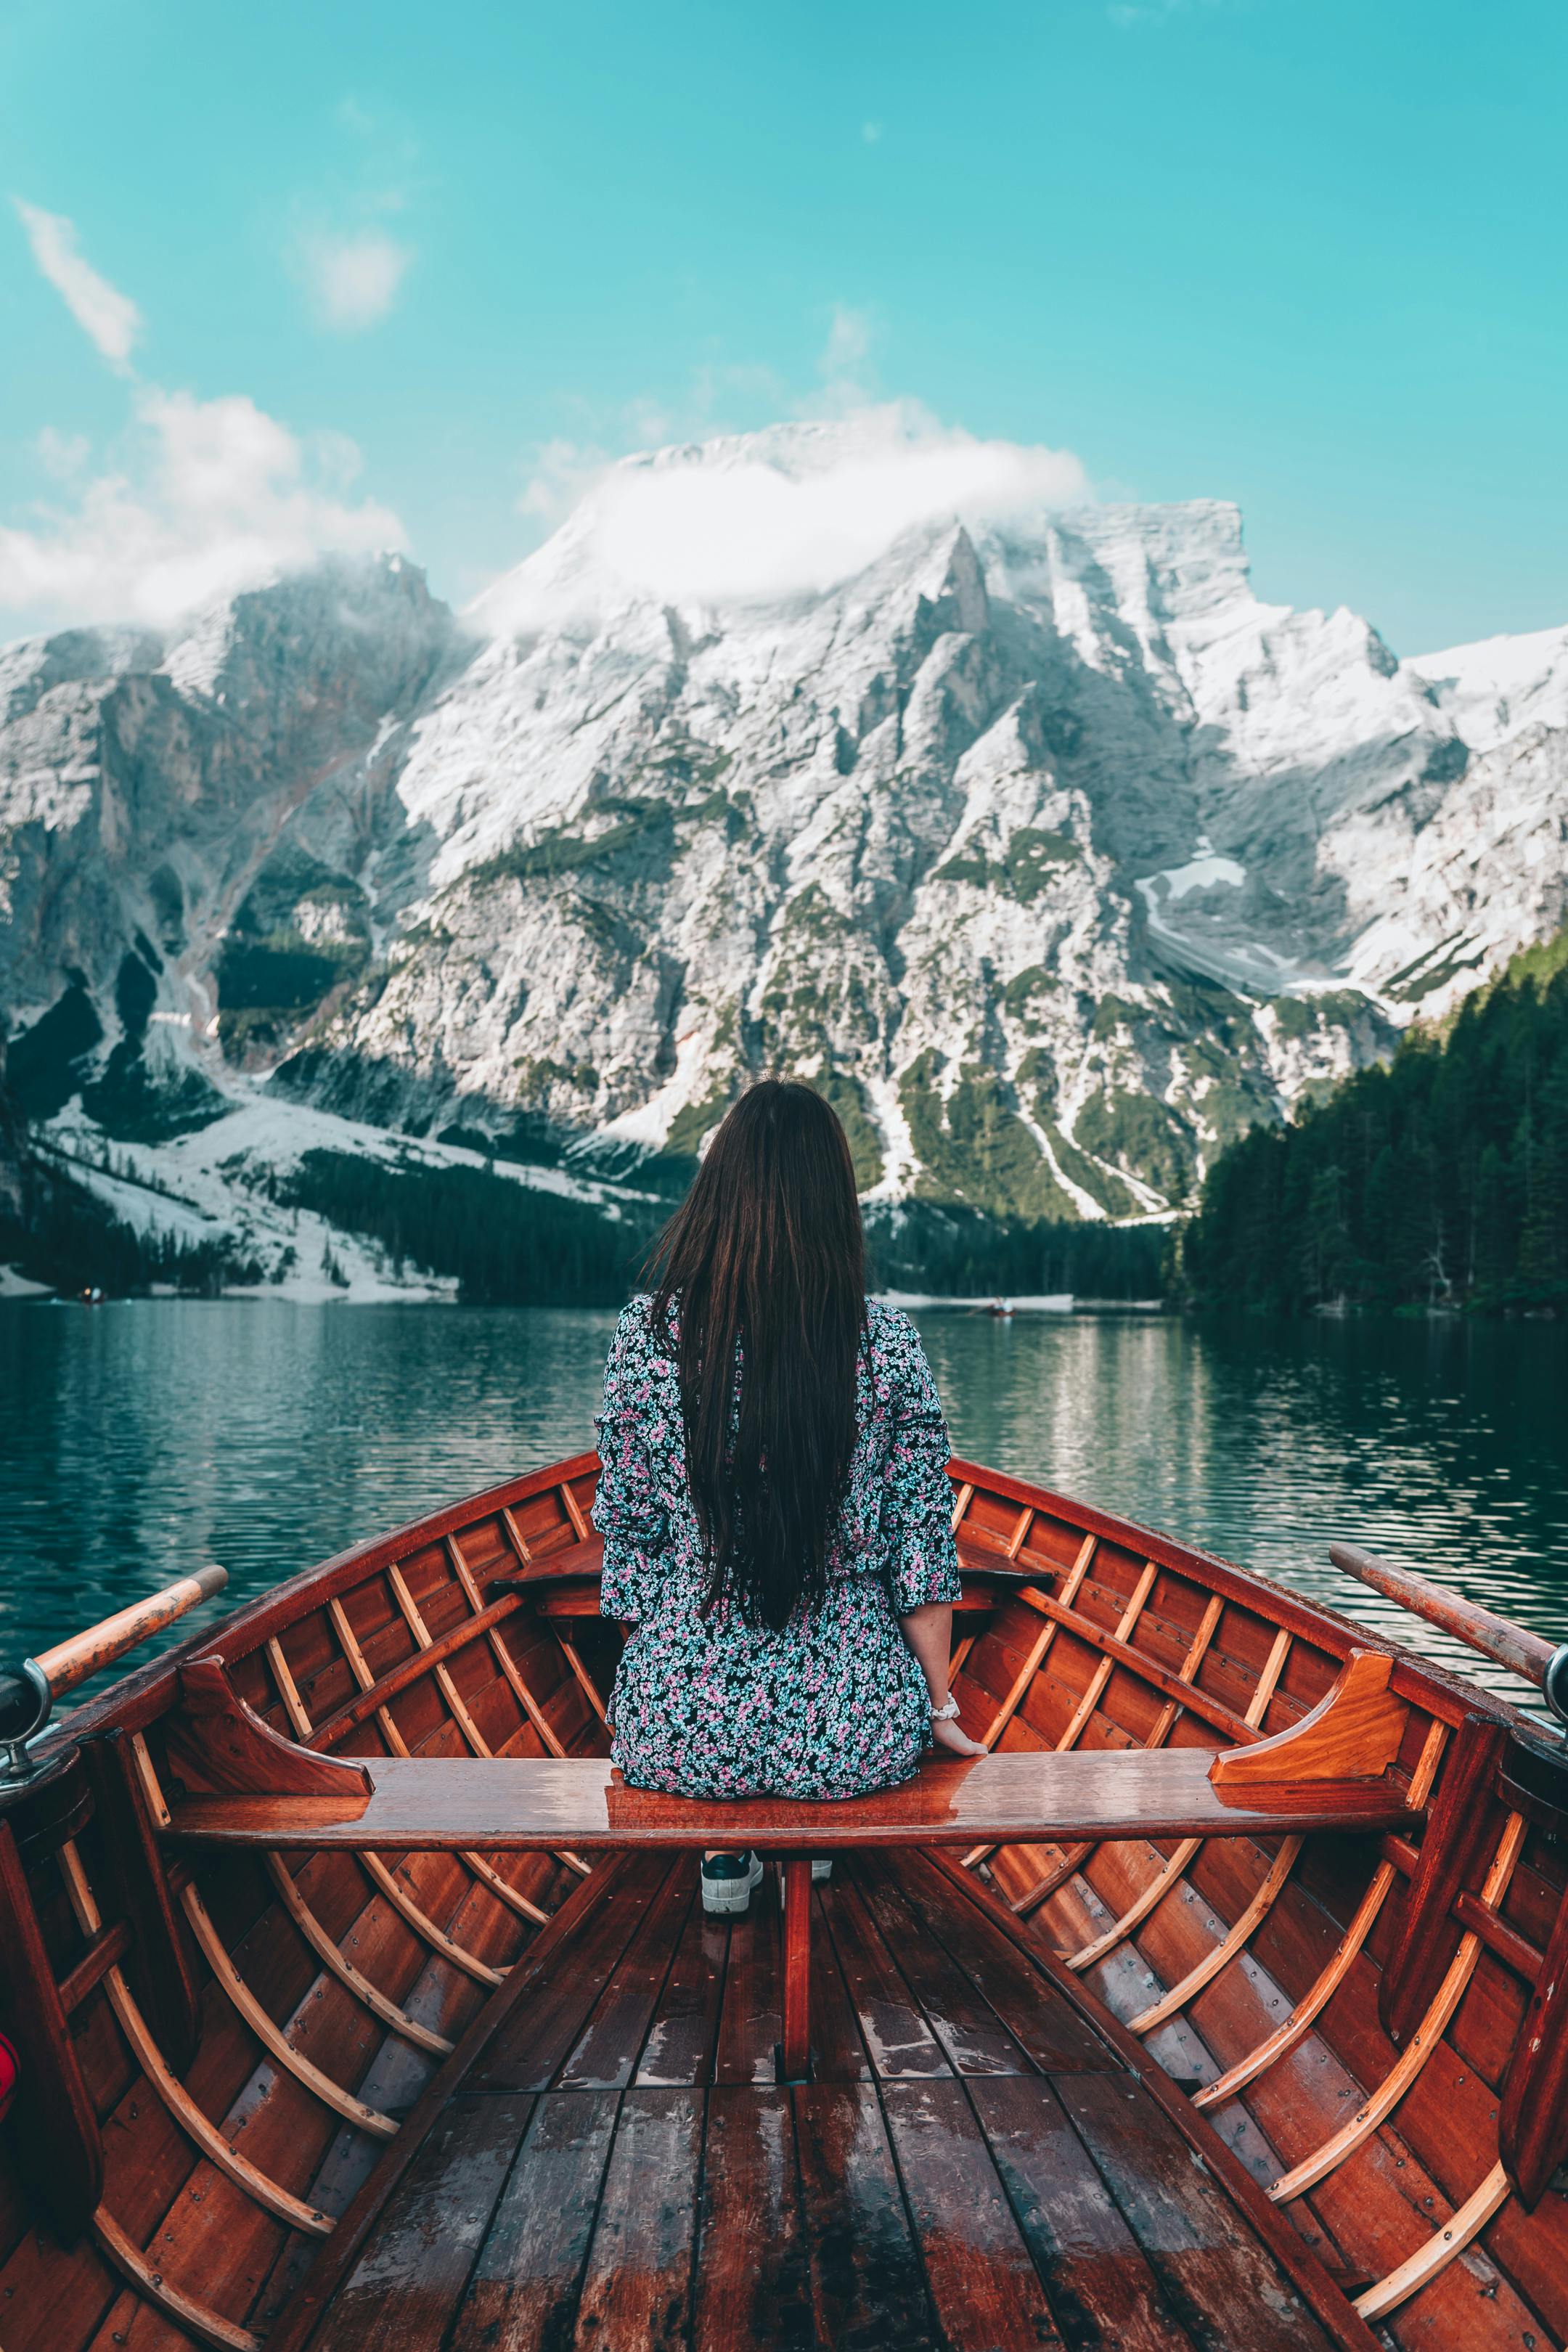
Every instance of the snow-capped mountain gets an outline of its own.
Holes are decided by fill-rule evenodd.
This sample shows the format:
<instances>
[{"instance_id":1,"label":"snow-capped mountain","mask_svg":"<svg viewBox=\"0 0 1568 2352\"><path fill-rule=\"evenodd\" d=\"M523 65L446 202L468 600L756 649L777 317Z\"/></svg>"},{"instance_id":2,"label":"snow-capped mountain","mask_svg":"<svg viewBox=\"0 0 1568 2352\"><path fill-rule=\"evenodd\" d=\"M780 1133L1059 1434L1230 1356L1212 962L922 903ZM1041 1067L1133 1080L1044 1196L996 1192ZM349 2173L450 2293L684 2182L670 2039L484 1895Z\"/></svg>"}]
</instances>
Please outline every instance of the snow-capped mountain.
<instances>
[{"instance_id":1,"label":"snow-capped mountain","mask_svg":"<svg viewBox=\"0 0 1568 2352\"><path fill-rule=\"evenodd\" d=\"M1215 1145L1380 1053L1415 1012L1435 1013L1568 913L1568 629L1399 662L1364 620L1260 604L1250 591L1237 510L1219 502L1061 510L1029 500L1050 485L925 468L920 449L867 454L849 427L802 426L631 460L614 470L549 542L457 623L402 559L331 566L237 597L167 644L132 632L80 631L0 654L0 985L23 1108L156 1152L255 1093L285 1107L535 1162L572 1142L635 1157L691 1151L746 1073L766 1066L816 1077L846 1116L868 1192L962 1201L1006 1216L1130 1216L1184 1202Z\"/></svg>"}]
</instances>

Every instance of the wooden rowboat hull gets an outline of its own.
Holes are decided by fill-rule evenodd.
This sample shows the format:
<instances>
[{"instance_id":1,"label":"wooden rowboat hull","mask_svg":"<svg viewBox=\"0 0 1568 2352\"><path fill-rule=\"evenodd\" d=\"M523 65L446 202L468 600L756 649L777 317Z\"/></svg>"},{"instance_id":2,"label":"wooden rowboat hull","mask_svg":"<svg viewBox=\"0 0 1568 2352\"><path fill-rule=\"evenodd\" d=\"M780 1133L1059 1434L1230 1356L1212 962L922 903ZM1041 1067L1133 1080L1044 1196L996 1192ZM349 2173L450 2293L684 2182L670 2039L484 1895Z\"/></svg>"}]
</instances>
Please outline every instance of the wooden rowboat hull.
<instances>
[{"instance_id":1,"label":"wooden rowboat hull","mask_svg":"<svg viewBox=\"0 0 1568 2352\"><path fill-rule=\"evenodd\" d=\"M1467 2352L1568 2343L1568 2198L1552 2183L1568 2148L1568 1850L1560 1769L1537 1728L1500 1701L1237 1566L1024 1482L954 1462L954 1513L965 1582L953 1656L963 1724L998 1759L943 1838L859 1849L837 1808L806 1827L835 1874L815 1891L811 2079L780 2082L781 1916L771 1874L744 1920L705 1918L690 1857L627 1828L602 1760L618 1633L598 1617L592 1454L499 1487L321 1564L120 1683L51 1736L34 1780L0 1797L0 2021L22 2063L0 2142L0 2347L14 2352L212 2345L267 2352L641 2347L1134 2347L1152 2352L1385 2344ZM377 1791L354 1806L321 1795L321 1828L214 1848L182 1775L182 1670L219 1654L237 1694L295 1756L366 1761ZM1211 1757L1289 1733L1321 1706L1356 1651L1376 1651L1390 1752L1382 1812L1220 1817L1199 1803ZM464 1790L521 1790L531 1760L570 1760L572 1787L604 1791L604 1832L521 1850L482 1802L434 1849L363 1827L388 1790L439 1791L438 1759L495 1764ZM1057 1836L1020 1837L1005 1790L1072 1787ZM1083 1773L1028 1759L1104 1757L1102 1809L1082 1811Z\"/></svg>"}]
</instances>

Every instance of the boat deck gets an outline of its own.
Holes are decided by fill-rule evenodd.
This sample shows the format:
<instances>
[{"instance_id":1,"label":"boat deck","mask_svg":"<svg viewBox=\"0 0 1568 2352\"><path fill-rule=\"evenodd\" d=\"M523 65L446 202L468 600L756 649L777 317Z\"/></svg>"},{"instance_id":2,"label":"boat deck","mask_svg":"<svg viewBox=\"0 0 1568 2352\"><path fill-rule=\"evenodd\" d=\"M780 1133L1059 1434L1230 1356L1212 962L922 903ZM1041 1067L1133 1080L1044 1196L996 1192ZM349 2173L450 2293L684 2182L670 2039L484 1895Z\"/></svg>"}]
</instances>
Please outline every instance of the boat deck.
<instances>
[{"instance_id":1,"label":"boat deck","mask_svg":"<svg viewBox=\"0 0 1568 2352\"><path fill-rule=\"evenodd\" d=\"M400 2352L656 2352L785 2346L797 2352L1026 2352L1057 2345L1145 2352L1301 2352L1333 2341L1224 2180L1199 2161L1154 2093L1007 1934L923 1853L869 1853L841 1859L815 1896L812 2082L779 2088L780 1920L773 1871L742 1921L705 1917L691 1855L639 1856L617 1874L552 1976L501 2025L442 2110L310 2339L311 2352L353 2352L395 2341Z\"/></svg>"}]
</instances>

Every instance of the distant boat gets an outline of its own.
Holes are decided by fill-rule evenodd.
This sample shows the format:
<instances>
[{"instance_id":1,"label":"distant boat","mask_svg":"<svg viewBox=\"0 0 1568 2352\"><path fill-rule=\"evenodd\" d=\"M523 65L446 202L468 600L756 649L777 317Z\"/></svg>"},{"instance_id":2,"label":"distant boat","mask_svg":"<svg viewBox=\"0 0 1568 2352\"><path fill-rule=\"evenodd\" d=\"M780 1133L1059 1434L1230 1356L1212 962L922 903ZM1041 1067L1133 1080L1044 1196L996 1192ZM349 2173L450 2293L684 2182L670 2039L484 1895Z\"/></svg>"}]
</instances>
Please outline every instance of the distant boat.
<instances>
[{"instance_id":1,"label":"distant boat","mask_svg":"<svg viewBox=\"0 0 1568 2352\"><path fill-rule=\"evenodd\" d=\"M589 1522L598 1464L590 1453L496 1487L307 1570L124 1678L27 1748L48 1705L222 1580L215 1570L0 1677L0 2055L15 2047L16 2089L0 2140L0 2325L16 2352L79 2352L114 2342L303 2352L389 2344L926 2347L1075 2343L1224 2352L1489 2352L1568 2337L1568 2204L1552 2179L1568 2153L1568 1762L1532 1718L1401 1645L1173 1538L972 1463L950 1465L961 1572L951 1682L981 1759L931 1759L900 1788L837 1804L705 1804L628 1790L608 1765L605 1705L623 1637L598 1612L602 1548ZM1548 1691L1568 1654L1405 1573L1344 1553L1339 1562ZM787 1902L766 1875L743 1919L704 1916L694 1850L718 1837L784 1860Z\"/></svg>"},{"instance_id":2,"label":"distant boat","mask_svg":"<svg viewBox=\"0 0 1568 2352\"><path fill-rule=\"evenodd\" d=\"M1015 1309L1012 1300L1005 1298L998 1298L991 1301L983 1311L994 1318L1010 1318L1015 1315Z\"/></svg>"}]
</instances>

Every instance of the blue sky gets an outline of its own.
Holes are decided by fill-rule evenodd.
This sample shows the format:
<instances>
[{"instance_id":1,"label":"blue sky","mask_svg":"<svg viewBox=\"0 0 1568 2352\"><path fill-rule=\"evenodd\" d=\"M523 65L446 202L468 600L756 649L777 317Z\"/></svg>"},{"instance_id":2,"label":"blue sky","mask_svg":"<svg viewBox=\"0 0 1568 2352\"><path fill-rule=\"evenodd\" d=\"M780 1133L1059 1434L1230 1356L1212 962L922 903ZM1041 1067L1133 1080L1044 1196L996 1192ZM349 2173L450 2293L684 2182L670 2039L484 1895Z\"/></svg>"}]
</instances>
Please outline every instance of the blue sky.
<instances>
[{"instance_id":1,"label":"blue sky","mask_svg":"<svg viewBox=\"0 0 1568 2352\"><path fill-rule=\"evenodd\" d=\"M14 0L0 20L0 634L111 607L157 571L166 601L202 583L206 531L283 547L401 536L440 593L461 602L525 551L595 462L628 448L873 399L906 398L969 433L1072 451L1102 497L1237 499L1263 595L1364 611L1401 653L1568 620L1566 13L1558 5L1442 0L1046 0L1009 5L559 5L272 0L261 10L170 0Z\"/></svg>"}]
</instances>

